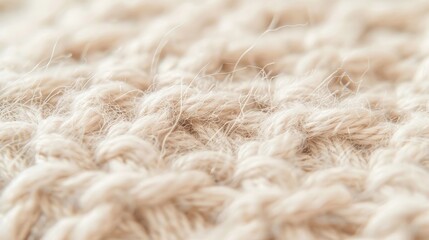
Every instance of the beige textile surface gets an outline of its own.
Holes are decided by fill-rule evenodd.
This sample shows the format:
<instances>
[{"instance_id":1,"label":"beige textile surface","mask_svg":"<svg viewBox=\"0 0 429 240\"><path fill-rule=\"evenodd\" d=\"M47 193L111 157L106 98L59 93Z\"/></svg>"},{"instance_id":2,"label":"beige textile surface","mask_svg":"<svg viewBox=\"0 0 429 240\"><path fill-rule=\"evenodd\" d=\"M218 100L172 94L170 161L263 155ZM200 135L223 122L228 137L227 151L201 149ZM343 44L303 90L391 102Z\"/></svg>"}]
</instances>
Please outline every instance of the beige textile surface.
<instances>
[{"instance_id":1,"label":"beige textile surface","mask_svg":"<svg viewBox=\"0 0 429 240\"><path fill-rule=\"evenodd\" d=\"M0 0L0 240L45 239L55 240L148 239L161 240L180 239L247 240L284 239L429 239L429 1L379 1L193 0Z\"/></svg>"}]
</instances>

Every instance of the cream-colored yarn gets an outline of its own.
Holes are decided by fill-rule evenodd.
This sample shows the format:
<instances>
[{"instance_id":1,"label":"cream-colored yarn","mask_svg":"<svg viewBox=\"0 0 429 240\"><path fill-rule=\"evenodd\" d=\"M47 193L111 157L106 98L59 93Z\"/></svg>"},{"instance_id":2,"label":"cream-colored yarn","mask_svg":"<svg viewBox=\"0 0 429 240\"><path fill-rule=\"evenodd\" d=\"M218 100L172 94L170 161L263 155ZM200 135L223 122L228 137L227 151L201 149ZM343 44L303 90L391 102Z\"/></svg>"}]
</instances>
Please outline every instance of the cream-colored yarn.
<instances>
[{"instance_id":1,"label":"cream-colored yarn","mask_svg":"<svg viewBox=\"0 0 429 240\"><path fill-rule=\"evenodd\" d=\"M148 239L155 240L192 239L234 240L299 239L429 239L429 1L376 1L198 0L0 0L0 240L56 240Z\"/></svg>"}]
</instances>

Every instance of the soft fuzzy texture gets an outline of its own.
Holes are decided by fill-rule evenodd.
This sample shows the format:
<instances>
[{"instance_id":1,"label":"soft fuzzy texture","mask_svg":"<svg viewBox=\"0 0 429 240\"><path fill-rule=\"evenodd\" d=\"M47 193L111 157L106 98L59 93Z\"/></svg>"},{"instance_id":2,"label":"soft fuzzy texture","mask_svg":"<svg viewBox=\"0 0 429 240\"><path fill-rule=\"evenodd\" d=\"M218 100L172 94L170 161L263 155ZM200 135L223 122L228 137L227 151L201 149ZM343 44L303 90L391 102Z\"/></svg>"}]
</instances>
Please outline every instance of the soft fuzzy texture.
<instances>
[{"instance_id":1,"label":"soft fuzzy texture","mask_svg":"<svg viewBox=\"0 0 429 240\"><path fill-rule=\"evenodd\" d=\"M183 239L241 240L306 239L429 239L429 1L379 1L193 0L0 0L0 240L67 240L138 239L164 240Z\"/></svg>"}]
</instances>

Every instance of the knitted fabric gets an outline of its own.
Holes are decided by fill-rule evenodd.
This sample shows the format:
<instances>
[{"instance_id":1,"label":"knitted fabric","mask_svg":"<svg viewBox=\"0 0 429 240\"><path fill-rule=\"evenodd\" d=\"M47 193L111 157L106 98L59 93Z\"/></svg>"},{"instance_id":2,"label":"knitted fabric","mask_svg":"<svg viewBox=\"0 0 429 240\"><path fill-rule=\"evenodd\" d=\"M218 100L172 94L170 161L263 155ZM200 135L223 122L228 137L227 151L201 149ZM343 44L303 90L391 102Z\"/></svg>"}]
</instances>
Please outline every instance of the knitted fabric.
<instances>
[{"instance_id":1,"label":"knitted fabric","mask_svg":"<svg viewBox=\"0 0 429 240\"><path fill-rule=\"evenodd\" d=\"M129 239L172 240L176 239L249 240L299 239L429 239L429 1L361 0L292 1L280 0L0 0L0 240L80 240Z\"/></svg>"}]
</instances>

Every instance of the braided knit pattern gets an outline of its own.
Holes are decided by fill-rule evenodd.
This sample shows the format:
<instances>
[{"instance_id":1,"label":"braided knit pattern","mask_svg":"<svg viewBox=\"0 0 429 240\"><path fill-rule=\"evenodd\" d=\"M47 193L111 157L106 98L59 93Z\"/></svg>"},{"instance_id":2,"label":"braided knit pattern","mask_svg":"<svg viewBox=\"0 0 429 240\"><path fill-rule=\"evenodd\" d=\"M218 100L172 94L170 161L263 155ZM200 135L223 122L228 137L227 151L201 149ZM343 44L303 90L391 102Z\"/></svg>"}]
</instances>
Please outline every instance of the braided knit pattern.
<instances>
[{"instance_id":1,"label":"braided knit pattern","mask_svg":"<svg viewBox=\"0 0 429 240\"><path fill-rule=\"evenodd\" d=\"M0 240L105 240L121 239L166 240L184 239L203 240L346 239L429 239L429 2L416 0L404 1L386 0L374 1L198 0L0 0Z\"/></svg>"}]
</instances>

